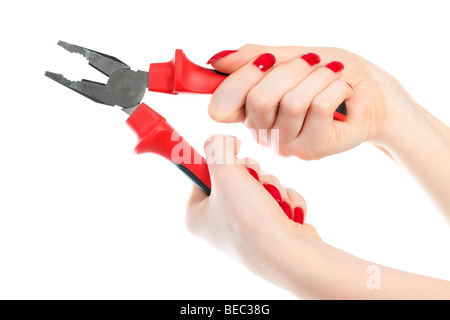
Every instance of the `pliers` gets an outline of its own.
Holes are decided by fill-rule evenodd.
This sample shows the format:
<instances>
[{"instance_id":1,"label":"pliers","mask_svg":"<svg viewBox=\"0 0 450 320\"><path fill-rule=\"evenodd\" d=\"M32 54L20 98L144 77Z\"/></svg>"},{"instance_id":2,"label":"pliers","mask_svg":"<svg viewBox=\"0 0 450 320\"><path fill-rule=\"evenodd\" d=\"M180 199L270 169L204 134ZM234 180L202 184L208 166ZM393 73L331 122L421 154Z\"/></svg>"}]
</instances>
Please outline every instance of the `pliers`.
<instances>
[{"instance_id":1,"label":"pliers","mask_svg":"<svg viewBox=\"0 0 450 320\"><path fill-rule=\"evenodd\" d=\"M59 83L98 103L121 107L129 116L126 122L137 134L139 141L135 151L139 153L149 152L159 154L173 163L191 179L205 194L210 195L211 189L211 183L206 160L185 141L163 117L148 106L141 102L145 94L146 90L171 94L175 94L187 92L194 93L213 93L228 75L192 63L180 49L176 50L174 59L164 63L151 63L148 71L134 71L126 64L112 56L59 40L58 45L70 52L83 55L88 61L90 65L108 77L107 84L99 83L87 80L73 81L66 79L63 75L47 71L45 75ZM335 112L335 119L344 121L346 113L346 106L344 101Z\"/></svg>"}]
</instances>

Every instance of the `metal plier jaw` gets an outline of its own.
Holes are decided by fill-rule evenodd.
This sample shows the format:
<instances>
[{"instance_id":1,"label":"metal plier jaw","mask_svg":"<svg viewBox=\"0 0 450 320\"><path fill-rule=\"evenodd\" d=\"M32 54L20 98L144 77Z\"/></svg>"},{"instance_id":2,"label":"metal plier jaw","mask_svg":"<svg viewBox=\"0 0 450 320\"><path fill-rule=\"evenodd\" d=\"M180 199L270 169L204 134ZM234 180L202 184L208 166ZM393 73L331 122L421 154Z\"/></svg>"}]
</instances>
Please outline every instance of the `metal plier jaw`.
<instances>
[{"instance_id":1,"label":"metal plier jaw","mask_svg":"<svg viewBox=\"0 0 450 320\"><path fill-rule=\"evenodd\" d=\"M72 81L59 74L51 72L46 72L46 76L84 96L98 103L113 106L121 106L125 112L131 114L140 103L144 96L148 85L149 72L139 71L134 71L126 64L114 57L79 46L62 41L58 41L58 45L70 52L80 54L86 58L91 66L99 71L108 77L108 82L104 84L84 79L80 81Z\"/></svg>"}]
</instances>

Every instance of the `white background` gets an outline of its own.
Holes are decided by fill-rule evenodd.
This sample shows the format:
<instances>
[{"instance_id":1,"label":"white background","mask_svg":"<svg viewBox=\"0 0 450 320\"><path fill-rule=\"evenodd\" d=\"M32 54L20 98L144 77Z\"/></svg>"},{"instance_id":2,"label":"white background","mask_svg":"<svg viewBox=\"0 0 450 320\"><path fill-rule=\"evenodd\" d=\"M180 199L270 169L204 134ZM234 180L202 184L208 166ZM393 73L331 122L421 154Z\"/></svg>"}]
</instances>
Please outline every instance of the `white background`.
<instances>
[{"instance_id":1,"label":"white background","mask_svg":"<svg viewBox=\"0 0 450 320\"><path fill-rule=\"evenodd\" d=\"M74 80L87 79L104 81L103 76L88 66L82 57L70 54L55 44L59 39L114 55L136 69L146 70L151 62L171 61L175 48L182 48L192 61L202 65L217 51L237 48L246 43L278 45L335 46L350 50L381 66L395 76L417 101L446 123L450 123L449 81L450 59L448 1L247 1L78 1L3 1L0 5L1 48L0 181L0 299L291 299L290 294L253 275L243 267L187 232L184 221L184 208L191 186L189 180L167 161L150 154L137 156L132 152L137 139L124 122L127 116L118 109L96 104L44 77L45 70L62 73ZM366 143L351 151L314 162L279 158L270 151L256 145L247 131L239 125L218 125L207 117L208 96L188 95L171 96L148 92L143 100L166 118L201 153L204 140L214 133L231 134L242 139L241 155L256 158L265 170L277 176L285 186L290 186L301 192L308 202L308 222L315 225L324 241L366 260L407 271L450 280L450 238L448 225L409 175L372 146Z\"/></svg>"}]
</instances>

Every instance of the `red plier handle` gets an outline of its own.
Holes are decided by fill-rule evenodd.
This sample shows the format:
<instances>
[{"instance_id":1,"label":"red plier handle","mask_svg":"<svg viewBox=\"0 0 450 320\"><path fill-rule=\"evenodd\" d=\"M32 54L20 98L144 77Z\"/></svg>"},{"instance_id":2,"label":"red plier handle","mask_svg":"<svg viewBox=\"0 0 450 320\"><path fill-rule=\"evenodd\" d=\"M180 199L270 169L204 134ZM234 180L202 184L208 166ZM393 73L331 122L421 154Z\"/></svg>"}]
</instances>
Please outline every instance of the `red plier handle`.
<instances>
[{"instance_id":1,"label":"red plier handle","mask_svg":"<svg viewBox=\"0 0 450 320\"><path fill-rule=\"evenodd\" d=\"M139 142L135 149L138 154L147 152L157 154L165 158L173 163L193 181L205 194L209 196L211 192L211 182L208 167L205 159L186 141L174 130L163 117L145 104L143 102L130 116L127 120L127 123L138 136Z\"/></svg>"},{"instance_id":2,"label":"red plier handle","mask_svg":"<svg viewBox=\"0 0 450 320\"><path fill-rule=\"evenodd\" d=\"M195 64L188 59L182 50L176 49L174 60L164 63L154 63L150 64L148 86L149 91L154 91L172 94L185 93L201 93L212 94L228 75L218 72L214 70L202 67ZM346 105L343 101L334 114L334 119L344 121L346 116Z\"/></svg>"}]
</instances>

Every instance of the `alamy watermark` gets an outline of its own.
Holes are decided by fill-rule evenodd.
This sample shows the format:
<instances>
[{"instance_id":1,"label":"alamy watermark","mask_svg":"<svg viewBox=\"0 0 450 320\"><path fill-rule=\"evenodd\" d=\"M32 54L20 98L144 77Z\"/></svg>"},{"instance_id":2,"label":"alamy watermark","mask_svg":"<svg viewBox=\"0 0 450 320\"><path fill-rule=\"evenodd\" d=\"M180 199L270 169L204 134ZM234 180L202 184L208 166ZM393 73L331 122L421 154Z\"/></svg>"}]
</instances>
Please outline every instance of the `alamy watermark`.
<instances>
[{"instance_id":1,"label":"alamy watermark","mask_svg":"<svg viewBox=\"0 0 450 320\"><path fill-rule=\"evenodd\" d=\"M369 290L376 290L381 289L381 268L377 265L371 265L366 269L366 273L370 276L367 278L366 285Z\"/></svg>"},{"instance_id":2,"label":"alamy watermark","mask_svg":"<svg viewBox=\"0 0 450 320\"><path fill-rule=\"evenodd\" d=\"M235 154L230 150L235 150L237 141L235 137L222 135L217 135L210 138L206 143L205 150L207 162L210 164L232 164L236 163ZM172 149L171 154L171 161L175 163L190 164L202 164L206 160L198 153L174 130L171 137L171 142L177 142ZM257 138L258 143L269 147L279 154L279 129L261 129L259 130L251 130L253 135Z\"/></svg>"}]
</instances>

